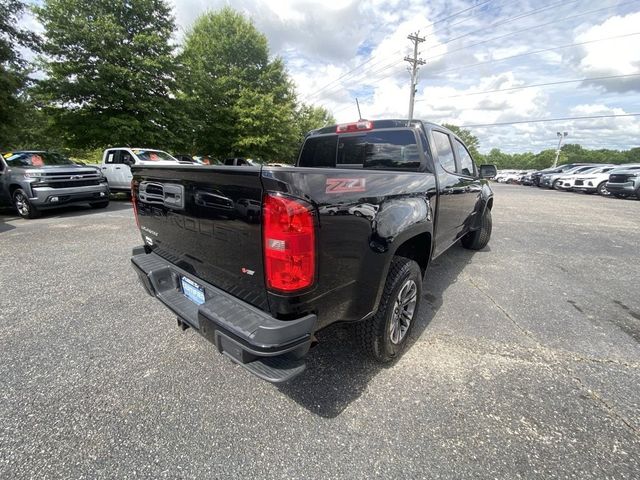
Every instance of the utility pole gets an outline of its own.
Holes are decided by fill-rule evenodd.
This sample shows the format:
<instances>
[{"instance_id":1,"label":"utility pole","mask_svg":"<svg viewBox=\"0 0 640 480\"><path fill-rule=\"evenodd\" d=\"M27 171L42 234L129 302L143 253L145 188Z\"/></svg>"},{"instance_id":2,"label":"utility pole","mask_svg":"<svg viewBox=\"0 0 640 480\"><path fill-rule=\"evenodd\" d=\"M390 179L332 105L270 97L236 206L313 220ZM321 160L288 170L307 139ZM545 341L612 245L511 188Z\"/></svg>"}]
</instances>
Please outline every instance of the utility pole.
<instances>
[{"instance_id":1,"label":"utility pole","mask_svg":"<svg viewBox=\"0 0 640 480\"><path fill-rule=\"evenodd\" d=\"M556 168L561 150L562 143L564 139L568 136L568 132L557 132L557 136L559 139L558 146L556 152L555 160L554 161L553 168Z\"/></svg>"},{"instance_id":2,"label":"utility pole","mask_svg":"<svg viewBox=\"0 0 640 480\"><path fill-rule=\"evenodd\" d=\"M417 74L419 65L424 65L426 62L418 57L418 44L424 42L425 38L419 36L419 31L406 37L414 43L413 57L405 56L404 60L408 62L411 66L410 70L411 76L411 86L410 95L409 112L408 116L409 120L413 120L414 103L417 84Z\"/></svg>"}]
</instances>

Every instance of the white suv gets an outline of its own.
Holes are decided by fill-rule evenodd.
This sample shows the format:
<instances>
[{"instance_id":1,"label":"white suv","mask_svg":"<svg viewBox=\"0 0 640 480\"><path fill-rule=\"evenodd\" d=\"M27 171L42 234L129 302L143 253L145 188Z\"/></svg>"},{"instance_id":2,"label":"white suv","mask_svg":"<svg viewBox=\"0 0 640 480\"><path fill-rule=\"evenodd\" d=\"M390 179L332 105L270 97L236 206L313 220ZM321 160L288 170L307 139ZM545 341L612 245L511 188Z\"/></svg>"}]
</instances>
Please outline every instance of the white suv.
<instances>
[{"instance_id":1,"label":"white suv","mask_svg":"<svg viewBox=\"0 0 640 480\"><path fill-rule=\"evenodd\" d=\"M576 181L578 181L578 185L581 185L580 181L586 176L597 175L609 171L617 167L614 165L599 165L589 169L584 169L578 173L574 173L569 175L563 176L555 183L555 188L559 190L579 190L576 187ZM608 173L606 176L608 180Z\"/></svg>"},{"instance_id":2,"label":"white suv","mask_svg":"<svg viewBox=\"0 0 640 480\"><path fill-rule=\"evenodd\" d=\"M100 166L102 172L108 181L109 187L112 192L123 191L129 192L132 176L130 166L137 164L173 164L180 163L178 160L166 152L159 150L140 148L118 147L104 150L102 162Z\"/></svg>"},{"instance_id":3,"label":"white suv","mask_svg":"<svg viewBox=\"0 0 640 480\"><path fill-rule=\"evenodd\" d=\"M609 179L610 173L612 170L624 168L627 165L615 165L604 167L596 171L585 172L577 176L574 182L573 190L582 191L588 193L597 193L603 196L607 196L611 193L606 189L606 184Z\"/></svg>"}]
</instances>

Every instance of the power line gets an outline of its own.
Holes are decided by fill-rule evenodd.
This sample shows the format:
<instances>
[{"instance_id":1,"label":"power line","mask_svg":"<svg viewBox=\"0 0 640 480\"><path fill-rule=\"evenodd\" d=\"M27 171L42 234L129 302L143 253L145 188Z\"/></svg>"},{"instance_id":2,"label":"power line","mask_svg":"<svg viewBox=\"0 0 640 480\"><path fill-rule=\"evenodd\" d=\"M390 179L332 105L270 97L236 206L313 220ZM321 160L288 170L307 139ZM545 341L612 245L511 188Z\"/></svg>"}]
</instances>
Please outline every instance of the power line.
<instances>
[{"instance_id":1,"label":"power line","mask_svg":"<svg viewBox=\"0 0 640 480\"><path fill-rule=\"evenodd\" d=\"M367 60L363 62L336 79L310 94L305 96L305 98L309 98L315 96L326 88L344 78L359 69L363 66L375 59L375 57L372 57ZM460 15L469 11L487 4L495 0L486 0L483 2L475 5L464 9L457 12L441 19L437 20L426 26L427 29L437 24L445 21ZM390 58L403 50L399 49L391 55L384 58Z\"/></svg>"},{"instance_id":2,"label":"power line","mask_svg":"<svg viewBox=\"0 0 640 480\"><path fill-rule=\"evenodd\" d=\"M492 60L462 66L440 71L433 72L432 75L440 75L446 73L476 66L487 65L521 57L542 53L549 51L583 45L633 36L640 34L640 32L636 32L634 33L608 37L570 44L563 45L524 53ZM395 62L395 63L387 66L381 69L368 74L369 77L388 69L402 62ZM378 81L385 79L395 74L393 71L392 73L376 79ZM428 56L425 60L429 60Z\"/></svg>"},{"instance_id":3,"label":"power line","mask_svg":"<svg viewBox=\"0 0 640 480\"><path fill-rule=\"evenodd\" d=\"M520 19L528 17L562 4L563 6L578 2L580 0L571 0L567 2L564 0L560 0L560 1L535 9L529 11L503 20L492 23L484 27L447 40L447 41L440 45L444 45L476 33L483 32L487 29L504 25Z\"/></svg>"},{"instance_id":4,"label":"power line","mask_svg":"<svg viewBox=\"0 0 640 480\"><path fill-rule=\"evenodd\" d=\"M473 47L511 36L540 28L564 21L571 20L587 15L600 12L612 8L610 5L609 7L600 8L580 13L575 15L553 20L549 22L532 26L495 37L471 44L452 50L450 50L442 54L427 57L426 60L431 60L437 58L448 56L454 53L472 48ZM627 2L616 4L615 7L619 7L634 3L637 3L638 0L633 0ZM441 45L444 45L449 42L446 42Z\"/></svg>"},{"instance_id":5,"label":"power line","mask_svg":"<svg viewBox=\"0 0 640 480\"><path fill-rule=\"evenodd\" d=\"M433 59L447 56L460 51L503 38L539 28L563 21L571 20L586 15L638 2L633 0L606 7L592 10L575 15L558 19L539 25L529 27L468 45L442 54L426 57L425 60ZM544 7L532 10L494 23L482 29L476 30L467 34L443 42L438 46L443 46L454 41L470 34L485 30L487 28L494 27L508 23L517 19L521 19L547 9L554 7L561 3L567 4L564 1L551 4ZM304 98L310 99L325 90L331 87L330 92L342 87L339 85L331 86L340 80L350 75L361 66L371 61L375 56L335 80L327 84L322 88ZM366 68L351 80L357 80L366 76L370 77L395 66L401 63L401 61L395 61L369 73ZM380 61L373 64L370 68L383 62ZM387 78L392 75L382 77L382 79ZM555 48L565 48L563 46Z\"/></svg>"},{"instance_id":6,"label":"power line","mask_svg":"<svg viewBox=\"0 0 640 480\"><path fill-rule=\"evenodd\" d=\"M462 125L458 127L462 128L476 128L496 126L506 126L519 124L538 123L560 121L566 121L590 119L613 118L640 116L640 113L631 113L627 114L596 115L588 116L566 117L543 119L527 120L508 122L501 122L489 124L484 124Z\"/></svg>"},{"instance_id":7,"label":"power line","mask_svg":"<svg viewBox=\"0 0 640 480\"><path fill-rule=\"evenodd\" d=\"M516 58L542 53L559 49L585 45L603 41L618 39L638 35L640 34L640 32L631 33L587 41L569 44L533 51L492 60L465 65L462 66L435 72L437 74L446 73L472 67L495 63Z\"/></svg>"},{"instance_id":8,"label":"power line","mask_svg":"<svg viewBox=\"0 0 640 480\"><path fill-rule=\"evenodd\" d=\"M437 98L454 98L472 96L484 94L493 93L512 91L531 88L573 83L584 82L589 81L604 80L624 78L635 77L640 76L639 72L634 74L617 75L583 78L579 79L563 80L551 82L532 84L506 88L489 90L446 96L440 96ZM416 102L421 102L426 101L429 99L417 99Z\"/></svg>"}]
</instances>

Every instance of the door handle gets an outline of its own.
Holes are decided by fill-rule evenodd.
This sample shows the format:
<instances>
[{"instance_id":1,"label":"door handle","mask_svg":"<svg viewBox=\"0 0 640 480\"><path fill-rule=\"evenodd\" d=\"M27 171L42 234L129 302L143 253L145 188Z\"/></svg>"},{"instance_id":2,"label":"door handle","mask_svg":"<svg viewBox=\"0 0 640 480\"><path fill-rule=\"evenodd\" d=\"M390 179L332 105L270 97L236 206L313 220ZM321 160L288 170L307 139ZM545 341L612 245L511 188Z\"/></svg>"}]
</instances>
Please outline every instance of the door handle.
<instances>
[{"instance_id":1,"label":"door handle","mask_svg":"<svg viewBox=\"0 0 640 480\"><path fill-rule=\"evenodd\" d=\"M106 170L108 168L106 167L101 167L102 170Z\"/></svg>"},{"instance_id":2,"label":"door handle","mask_svg":"<svg viewBox=\"0 0 640 480\"><path fill-rule=\"evenodd\" d=\"M120 169L122 167L115 167L115 169Z\"/></svg>"}]
</instances>

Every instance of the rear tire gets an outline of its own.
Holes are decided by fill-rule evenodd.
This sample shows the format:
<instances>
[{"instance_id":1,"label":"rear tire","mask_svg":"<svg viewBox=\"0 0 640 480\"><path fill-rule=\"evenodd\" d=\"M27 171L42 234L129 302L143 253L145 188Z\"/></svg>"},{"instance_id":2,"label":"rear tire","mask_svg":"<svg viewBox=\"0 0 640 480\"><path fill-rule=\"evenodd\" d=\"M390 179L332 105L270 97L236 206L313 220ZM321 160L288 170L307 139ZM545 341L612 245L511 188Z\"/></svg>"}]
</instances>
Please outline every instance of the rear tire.
<instances>
[{"instance_id":1,"label":"rear tire","mask_svg":"<svg viewBox=\"0 0 640 480\"><path fill-rule=\"evenodd\" d=\"M34 207L30 202L26 193L21 189L16 189L13 194L13 204L18 213L22 218L29 219L33 219L38 218L42 213Z\"/></svg>"},{"instance_id":2,"label":"rear tire","mask_svg":"<svg viewBox=\"0 0 640 480\"><path fill-rule=\"evenodd\" d=\"M105 208L109 205L109 201L108 200L106 201L96 202L90 203L90 207L94 209L101 209Z\"/></svg>"},{"instance_id":3,"label":"rear tire","mask_svg":"<svg viewBox=\"0 0 640 480\"><path fill-rule=\"evenodd\" d=\"M551 188L555 190L558 190L558 184L559 180L555 180L552 185Z\"/></svg>"},{"instance_id":4,"label":"rear tire","mask_svg":"<svg viewBox=\"0 0 640 480\"><path fill-rule=\"evenodd\" d=\"M391 263L378 309L374 316L356 325L356 334L365 353L374 360L383 363L387 363L400 356L406 345L414 324L420 304L422 284L422 273L417 263L409 258L395 256Z\"/></svg>"},{"instance_id":5,"label":"rear tire","mask_svg":"<svg viewBox=\"0 0 640 480\"><path fill-rule=\"evenodd\" d=\"M486 206L481 222L481 227L477 230L469 232L462 237L461 241L462 247L472 250L480 250L488 245L492 231L492 223L491 210Z\"/></svg>"}]
</instances>

